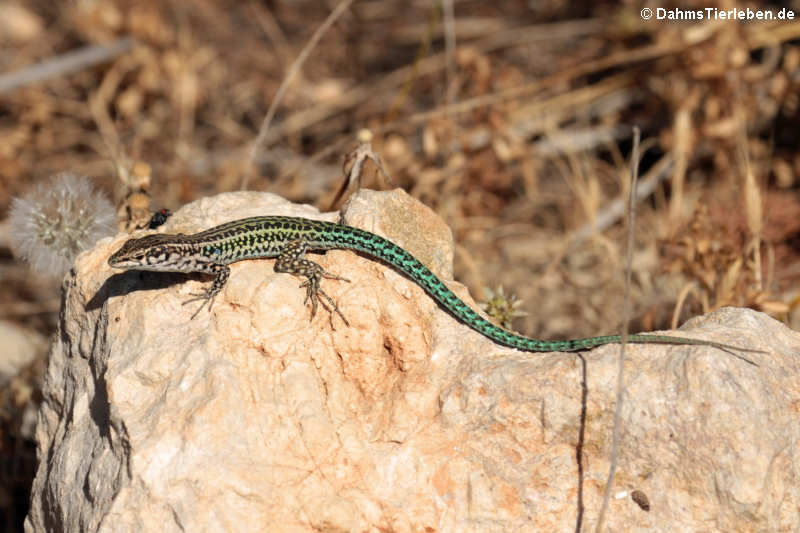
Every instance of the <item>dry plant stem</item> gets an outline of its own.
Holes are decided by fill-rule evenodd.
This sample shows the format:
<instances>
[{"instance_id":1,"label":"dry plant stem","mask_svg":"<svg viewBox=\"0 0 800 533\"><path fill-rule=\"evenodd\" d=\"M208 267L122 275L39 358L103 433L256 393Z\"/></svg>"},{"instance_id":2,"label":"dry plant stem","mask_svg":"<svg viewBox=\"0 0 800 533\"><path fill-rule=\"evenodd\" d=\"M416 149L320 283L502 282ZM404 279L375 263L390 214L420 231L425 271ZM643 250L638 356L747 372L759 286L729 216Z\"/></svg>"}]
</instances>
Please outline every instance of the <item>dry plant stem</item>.
<instances>
[{"instance_id":1,"label":"dry plant stem","mask_svg":"<svg viewBox=\"0 0 800 533\"><path fill-rule=\"evenodd\" d=\"M590 152L603 147L615 151L614 144L628 137L628 129L620 125L608 126L601 126L582 128L564 128L558 129L550 128L546 137L531 143L531 148L535 155L541 157L551 157L564 152ZM622 95L627 97L631 92L621 91ZM574 116L574 110L568 112L570 116ZM598 113L603 117L611 113ZM586 106L582 106L580 111L584 112Z\"/></svg>"},{"instance_id":2,"label":"dry plant stem","mask_svg":"<svg viewBox=\"0 0 800 533\"><path fill-rule=\"evenodd\" d=\"M565 155L566 162L565 166L567 167L563 173L563 178L576 199L586 218L591 221L596 220L598 195L596 176L592 175L591 172L576 155L574 151L567 151Z\"/></svg>"},{"instance_id":3,"label":"dry plant stem","mask_svg":"<svg viewBox=\"0 0 800 533\"><path fill-rule=\"evenodd\" d=\"M681 290L678 296L670 325L671 329L677 329L679 317L684 303L689 294L694 293L697 297L697 288L694 282L690 282Z\"/></svg>"},{"instance_id":4,"label":"dry plant stem","mask_svg":"<svg viewBox=\"0 0 800 533\"><path fill-rule=\"evenodd\" d=\"M795 22L793 23L779 23L768 25L767 24L754 26L756 30L749 36L748 43L750 51L766 46L773 46L788 41L796 39L800 37L800 23Z\"/></svg>"},{"instance_id":5,"label":"dry plant stem","mask_svg":"<svg viewBox=\"0 0 800 533\"><path fill-rule=\"evenodd\" d=\"M624 215L626 206L623 198L616 198L599 213L594 221L586 224L569 235L562 246L554 253L543 273L534 284L534 288L539 287L558 266L564 257L569 251L589 237L603 231L612 225ZM669 152L663 156L651 169L636 189L636 201L640 201L649 196L655 191L658 184L669 176L669 172L674 160Z\"/></svg>"},{"instance_id":6,"label":"dry plant stem","mask_svg":"<svg viewBox=\"0 0 800 533\"><path fill-rule=\"evenodd\" d=\"M760 242L763 226L763 211L761 193L755 178L750 161L747 137L746 113L742 110L741 84L737 84L736 89L737 107L735 113L739 128L738 143L738 149L744 170L744 196L747 225L752 237L751 241L745 249L753 248L753 273L755 278L757 290L761 291L763 287L762 278L762 270L760 250Z\"/></svg>"},{"instance_id":7,"label":"dry plant stem","mask_svg":"<svg viewBox=\"0 0 800 533\"><path fill-rule=\"evenodd\" d=\"M623 91L633 84L634 79L627 75L611 77L590 87L579 89L534 103L525 108L526 113L534 113L546 110L559 109L562 114L561 121L568 120L578 109L584 109L593 102L617 91ZM331 144L309 157L281 172L275 182L279 183L304 169L306 165L319 161L334 153L340 152L352 139L345 137ZM442 109L451 110L451 112L462 111L455 105L415 114L405 119L389 122L370 130L376 135L399 127L425 123L435 117L442 115ZM623 204L620 204L619 216L613 218L615 222L623 212ZM492 99L496 99L497 95L489 95ZM467 100L460 104L472 102L474 100Z\"/></svg>"},{"instance_id":8,"label":"dry plant stem","mask_svg":"<svg viewBox=\"0 0 800 533\"><path fill-rule=\"evenodd\" d=\"M109 61L127 52L133 47L135 40L130 37L125 37L108 44L89 46L46 60L17 72L6 74L0 76L0 94L10 91L18 87L25 86L50 78L71 73L102 63Z\"/></svg>"},{"instance_id":9,"label":"dry plant stem","mask_svg":"<svg viewBox=\"0 0 800 533\"><path fill-rule=\"evenodd\" d=\"M395 95L383 122L386 123L391 123L396 119L394 118L404 106L404 103L408 98L414 83L420 76L417 70L423 59L429 55L434 33L435 19L435 14L429 22L425 36L420 42L414 59L411 64L411 69L402 87ZM437 7L432 7L432 11L436 11Z\"/></svg>"},{"instance_id":10,"label":"dry plant stem","mask_svg":"<svg viewBox=\"0 0 800 533\"><path fill-rule=\"evenodd\" d=\"M445 104L449 106L453 96L451 93L452 89L451 85L454 81L455 77L455 54L456 38L455 31L454 0L443 0L442 2L445 43L446 66L445 75Z\"/></svg>"},{"instance_id":11,"label":"dry plant stem","mask_svg":"<svg viewBox=\"0 0 800 533\"><path fill-rule=\"evenodd\" d=\"M658 44L609 56L602 59L588 62L525 85L459 102L451 106L443 106L428 112L415 115L410 119L388 124L384 128L372 129L376 133L410 122L415 123L424 122L432 118L444 116L454 113L470 112L474 109L525 96L549 88L561 85L577 77L588 75L603 70L628 64L657 58L682 51L690 45L679 43L670 45ZM346 109L359 105L376 95L382 95L405 83L412 74L420 76L433 74L446 66L444 54L438 54L421 60L393 72L376 82L365 83L350 90L333 100L312 108L300 111L290 116L277 127L267 132L263 126L257 145L259 150L263 150L285 136L295 133L324 120Z\"/></svg>"},{"instance_id":12,"label":"dry plant stem","mask_svg":"<svg viewBox=\"0 0 800 533\"><path fill-rule=\"evenodd\" d=\"M289 61L290 47L285 35L279 25L274 16L269 9L262 8L254 2L248 6L253 14L254 18L261 27L275 49L277 58L282 68L282 70Z\"/></svg>"},{"instance_id":13,"label":"dry plant stem","mask_svg":"<svg viewBox=\"0 0 800 533\"><path fill-rule=\"evenodd\" d=\"M113 121L108 111L112 98L125 76L133 67L130 60L127 61L123 59L114 64L105 74L98 88L89 96L89 108L91 116L95 123L106 150L106 157L112 160L119 177L128 171L129 162Z\"/></svg>"},{"instance_id":14,"label":"dry plant stem","mask_svg":"<svg viewBox=\"0 0 800 533\"><path fill-rule=\"evenodd\" d=\"M335 100L310 109L300 111L290 116L276 129L272 130L263 141L266 147L283 137L329 118L334 114L348 108L360 105L376 94L388 93L407 83L408 79L434 74L446 66L444 53L416 59L412 64L393 71L377 82L365 83L348 91ZM566 39L596 32L604 28L599 21L580 21L582 22L559 23L529 26L508 32L495 33L486 38L484 44L479 43L474 46L480 52L486 52L518 44L529 44L534 41L562 38ZM412 116L411 120L390 121L381 128L373 129L376 134L407 123L419 123L427 121L431 116L438 116L452 112L450 107L434 110L433 114L423 113ZM539 81L533 90L539 90L566 80L559 76L539 87ZM485 104L476 98L464 102L476 102L475 108Z\"/></svg>"},{"instance_id":15,"label":"dry plant stem","mask_svg":"<svg viewBox=\"0 0 800 533\"><path fill-rule=\"evenodd\" d=\"M411 123L423 122L433 118L468 111L500 102L519 98L552 87L564 84L575 78L608 69L650 60L681 52L702 42L704 38L691 42L659 43L615 54L585 63L534 82L489 95L484 95L415 115L410 119ZM285 136L298 132L314 124L321 122L346 109L361 105L367 100L394 90L405 83L414 72L419 76L432 74L447 66L444 53L428 57L390 73L380 80L368 82L353 88L335 99L315 107L296 112L288 117L277 127L268 132L262 127L257 145L262 151ZM751 50L793 39L800 35L800 24L784 25L759 33L748 43ZM526 36L512 34L513 39L504 38L499 40L494 36L488 37L483 45L479 44L475 47L480 51L488 51L520 42L529 43L531 33L530 28L519 29ZM593 20L583 24L552 24L554 37L588 34L598 29ZM409 122L409 120L400 120L372 130L377 134ZM544 32L548 25L536 25ZM386 105L391 106L391 99Z\"/></svg>"},{"instance_id":16,"label":"dry plant stem","mask_svg":"<svg viewBox=\"0 0 800 533\"><path fill-rule=\"evenodd\" d=\"M504 101L518 98L550 88L572 78L563 73L559 73L526 85L461 101L449 106L445 106L428 111L414 114L406 120L386 125L387 129L394 128L405 123L410 124L417 124L447 115L469 112L477 108L498 104ZM636 81L635 77L629 74L619 74L607 78L598 83L549 98L545 100L535 101L517 111L529 115L545 110L560 109L564 106L568 106L575 102L580 104L590 102L617 91L633 85Z\"/></svg>"},{"instance_id":17,"label":"dry plant stem","mask_svg":"<svg viewBox=\"0 0 800 533\"><path fill-rule=\"evenodd\" d=\"M324 34L331 26L352 4L353 0L342 0L315 32L296 60L291 66L272 101L253 147L251 157L251 162L257 162L261 153L269 145L265 141L268 130L277 108L281 101L290 83ZM244 173L240 189L245 190L248 185L249 173Z\"/></svg>"},{"instance_id":18,"label":"dry plant stem","mask_svg":"<svg viewBox=\"0 0 800 533\"><path fill-rule=\"evenodd\" d=\"M604 230L612 225L624 215L626 206L622 198L617 198L607 205L597 216L595 220L574 231L567 240L570 248L596 233ZM660 182L667 178L674 161L673 153L667 153L654 165L643 179L636 192L636 201L640 201L653 193Z\"/></svg>"},{"instance_id":19,"label":"dry plant stem","mask_svg":"<svg viewBox=\"0 0 800 533\"><path fill-rule=\"evenodd\" d=\"M486 53L509 47L530 45L539 42L552 42L558 40L571 41L583 36L594 34L604 30L607 21L599 19L578 19L569 21L539 24L515 28L507 28L503 27L502 31L491 30L489 34L474 43L474 48L480 53Z\"/></svg>"},{"instance_id":20,"label":"dry plant stem","mask_svg":"<svg viewBox=\"0 0 800 533\"><path fill-rule=\"evenodd\" d=\"M344 171L345 173L345 179L336 194L329 206L328 210L332 211L347 190L355 182L358 188L361 189L361 181L363 166L364 162L368 159L373 161L380 173L389 181L391 181L383 166L380 156L374 152L370 142L362 142L352 151L346 155ZM351 163L349 171L345 167Z\"/></svg>"},{"instance_id":21,"label":"dry plant stem","mask_svg":"<svg viewBox=\"0 0 800 533\"><path fill-rule=\"evenodd\" d=\"M621 416L624 393L624 364L630 314L630 284L632 268L632 252L634 244L636 186L638 178L640 131L638 127L634 127L633 150L631 164L631 181L628 205L628 218L625 273L623 314L623 322L616 389L616 402L612 435L611 458L608 477L596 528L597 533L602 531L605 513L609 502L617 465L620 436Z\"/></svg>"},{"instance_id":22,"label":"dry plant stem","mask_svg":"<svg viewBox=\"0 0 800 533\"><path fill-rule=\"evenodd\" d=\"M691 115L695 107L691 101L695 99L690 97L687 102L677 111L673 128L674 147L672 151L675 159L675 165L671 181L671 196L669 210L670 234L674 233L679 223L683 204L683 192L690 154L691 126Z\"/></svg>"}]
</instances>

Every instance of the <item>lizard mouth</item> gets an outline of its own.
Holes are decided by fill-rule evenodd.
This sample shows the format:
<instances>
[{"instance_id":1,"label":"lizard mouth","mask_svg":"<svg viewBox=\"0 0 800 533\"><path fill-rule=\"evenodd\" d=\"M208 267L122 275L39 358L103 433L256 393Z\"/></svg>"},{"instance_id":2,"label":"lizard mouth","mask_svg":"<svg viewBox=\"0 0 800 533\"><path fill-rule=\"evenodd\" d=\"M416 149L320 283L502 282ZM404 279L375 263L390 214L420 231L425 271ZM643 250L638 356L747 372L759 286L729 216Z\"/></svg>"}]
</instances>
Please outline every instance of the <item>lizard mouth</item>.
<instances>
[{"instance_id":1,"label":"lizard mouth","mask_svg":"<svg viewBox=\"0 0 800 533\"><path fill-rule=\"evenodd\" d=\"M127 259L123 257L119 257L116 253L109 257L107 262L110 267L120 269L128 269L142 266L141 262L131 259Z\"/></svg>"},{"instance_id":2,"label":"lizard mouth","mask_svg":"<svg viewBox=\"0 0 800 533\"><path fill-rule=\"evenodd\" d=\"M125 264L125 260L117 256L117 254L112 254L109 258L107 262L109 266L116 268L124 268Z\"/></svg>"}]
</instances>

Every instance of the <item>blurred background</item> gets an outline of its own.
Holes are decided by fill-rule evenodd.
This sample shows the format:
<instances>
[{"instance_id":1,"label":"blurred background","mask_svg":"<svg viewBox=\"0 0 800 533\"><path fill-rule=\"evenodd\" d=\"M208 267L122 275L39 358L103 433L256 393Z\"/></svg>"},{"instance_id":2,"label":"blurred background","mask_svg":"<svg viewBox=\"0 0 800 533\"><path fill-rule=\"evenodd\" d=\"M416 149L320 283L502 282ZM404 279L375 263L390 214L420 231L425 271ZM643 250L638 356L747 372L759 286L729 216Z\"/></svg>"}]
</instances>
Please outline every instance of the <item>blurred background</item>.
<instances>
[{"instance_id":1,"label":"blurred background","mask_svg":"<svg viewBox=\"0 0 800 533\"><path fill-rule=\"evenodd\" d=\"M127 230L159 209L175 210L197 198L240 189L267 191L326 210L337 208L358 188L402 188L438 212L455 233L455 275L502 322L527 335L548 339L572 338L617 332L621 329L625 259L625 201L629 185L634 125L641 130L640 190L632 264L631 332L672 328L691 317L727 305L752 307L800 329L800 25L800 2L630 2L362 0L358 1L56 1L0 1L0 530L21 531L36 463L34 433L49 339L57 328L62 271L46 262L37 273L18 257L32 237L8 221L13 196L32 203L54 189L52 176L65 172L84 177L111 202L114 211L94 214L91 202L77 213L81 220L119 219ZM718 13L733 9L794 15L794 20L727 20ZM345 177L355 161L364 163L355 179ZM379 157L386 175L373 163Z\"/></svg>"}]
</instances>

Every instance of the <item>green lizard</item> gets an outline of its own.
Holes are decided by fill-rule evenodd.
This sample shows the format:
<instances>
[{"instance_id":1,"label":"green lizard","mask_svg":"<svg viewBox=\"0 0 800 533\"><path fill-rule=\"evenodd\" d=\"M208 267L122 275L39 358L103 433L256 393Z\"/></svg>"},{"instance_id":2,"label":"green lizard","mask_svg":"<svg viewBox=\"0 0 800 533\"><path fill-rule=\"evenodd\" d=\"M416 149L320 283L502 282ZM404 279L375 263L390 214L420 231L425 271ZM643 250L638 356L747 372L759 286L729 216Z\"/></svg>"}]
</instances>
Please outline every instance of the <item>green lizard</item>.
<instances>
[{"instance_id":1,"label":"green lizard","mask_svg":"<svg viewBox=\"0 0 800 533\"><path fill-rule=\"evenodd\" d=\"M307 278L301 286L306 288L306 301L311 300L311 318L315 316L319 295L323 297L347 324L336 304L320 287L321 278L348 280L327 272L318 264L305 258L305 252L311 250L350 249L390 265L420 286L445 310L457 320L498 344L532 352L563 352L585 350L606 344L622 342L620 334L559 341L546 341L520 335L504 329L486 320L459 298L434 274L406 250L384 238L364 230L335 223L285 216L261 216L232 221L192 235L153 234L127 241L107 260L111 267L127 270L142 270L189 273L200 272L215 276L209 288L186 302L203 301L194 316L208 303L210 309L215 297L223 288L230 275L229 265L242 260L269 258L277 258L273 270ZM704 340L651 334L627 335L627 342L698 345L712 346L727 351L762 352Z\"/></svg>"}]
</instances>

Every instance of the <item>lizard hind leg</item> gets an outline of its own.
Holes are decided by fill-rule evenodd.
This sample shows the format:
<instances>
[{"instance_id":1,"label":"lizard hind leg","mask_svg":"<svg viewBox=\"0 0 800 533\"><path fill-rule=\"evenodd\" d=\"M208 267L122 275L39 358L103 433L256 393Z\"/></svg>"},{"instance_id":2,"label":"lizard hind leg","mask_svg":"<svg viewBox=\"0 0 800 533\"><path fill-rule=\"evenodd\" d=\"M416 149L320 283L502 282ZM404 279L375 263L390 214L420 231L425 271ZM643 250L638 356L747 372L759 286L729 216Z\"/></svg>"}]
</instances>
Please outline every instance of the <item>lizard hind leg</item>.
<instances>
[{"instance_id":1,"label":"lizard hind leg","mask_svg":"<svg viewBox=\"0 0 800 533\"><path fill-rule=\"evenodd\" d=\"M331 314L331 326L333 312L339 315L349 328L349 323L342 313L333 299L322 290L320 283L322 278L332 279L349 282L349 280L326 271L318 264L303 257L308 246L300 238L287 243L282 250L277 259L274 268L275 272L292 274L307 279L299 286L306 289L305 305L311 300L311 320L313 320L319 303ZM323 297L321 301L318 296Z\"/></svg>"}]
</instances>

